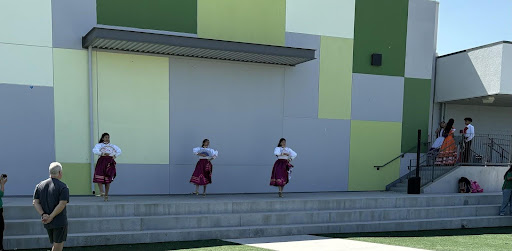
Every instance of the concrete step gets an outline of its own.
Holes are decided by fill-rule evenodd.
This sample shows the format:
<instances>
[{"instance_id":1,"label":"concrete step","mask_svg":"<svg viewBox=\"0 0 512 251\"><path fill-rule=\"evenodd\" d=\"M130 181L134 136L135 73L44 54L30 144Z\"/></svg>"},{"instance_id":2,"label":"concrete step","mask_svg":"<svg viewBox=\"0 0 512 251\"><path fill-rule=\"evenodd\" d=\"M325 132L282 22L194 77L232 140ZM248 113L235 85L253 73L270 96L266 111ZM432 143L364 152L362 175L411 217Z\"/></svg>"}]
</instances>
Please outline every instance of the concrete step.
<instances>
[{"instance_id":1,"label":"concrete step","mask_svg":"<svg viewBox=\"0 0 512 251\"><path fill-rule=\"evenodd\" d=\"M231 214L210 214L151 216L112 217L104 218L100 217L90 218L69 218L69 234L82 233L115 232L132 231L167 230L224 227L265 226L284 225L307 224L336 223L401 220L427 219L484 216L494 216L498 214L499 205L474 205L470 206L434 207L403 208L375 209L340 210L332 211L276 212ZM39 219L27 219L23 220L5 220L6 228L3 236L36 235L42 235L46 233Z\"/></svg>"},{"instance_id":2,"label":"concrete step","mask_svg":"<svg viewBox=\"0 0 512 251\"><path fill-rule=\"evenodd\" d=\"M210 198L198 198L192 202L139 203L135 202L115 202L116 196L111 197L111 202L101 202L86 204L75 204L71 203L67 206L68 218L106 218L111 217L154 216L208 214L227 214L273 212L293 212L334 210L402 208L421 207L476 205L501 204L502 196L498 194L465 194L463 195L398 195L394 197L379 197L327 199L293 199L289 198L245 201L221 201ZM4 218L12 220L19 219L40 219L32 205L14 205L4 204ZM405 193L408 188L392 188L393 191Z\"/></svg>"},{"instance_id":3,"label":"concrete step","mask_svg":"<svg viewBox=\"0 0 512 251\"><path fill-rule=\"evenodd\" d=\"M408 231L438 229L447 229L468 228L508 226L512 224L512 217L488 216L483 216L479 217L463 217L394 221L373 221L352 223L331 223L286 225L266 226L232 227L200 228L169 230L152 230L134 231L69 234L66 244L67 247L80 246L108 245L138 243L150 243L157 242L216 239L253 238L258 237L291 235L335 233L370 232L393 231ZM24 235L22 236L8 236L4 237L4 245L6 249L25 249L32 248L49 247L47 235Z\"/></svg>"},{"instance_id":4,"label":"concrete step","mask_svg":"<svg viewBox=\"0 0 512 251\"><path fill-rule=\"evenodd\" d=\"M390 191L396 192L399 193L407 193L407 191L408 187L406 186L396 186L391 188L390 187Z\"/></svg>"}]
</instances>

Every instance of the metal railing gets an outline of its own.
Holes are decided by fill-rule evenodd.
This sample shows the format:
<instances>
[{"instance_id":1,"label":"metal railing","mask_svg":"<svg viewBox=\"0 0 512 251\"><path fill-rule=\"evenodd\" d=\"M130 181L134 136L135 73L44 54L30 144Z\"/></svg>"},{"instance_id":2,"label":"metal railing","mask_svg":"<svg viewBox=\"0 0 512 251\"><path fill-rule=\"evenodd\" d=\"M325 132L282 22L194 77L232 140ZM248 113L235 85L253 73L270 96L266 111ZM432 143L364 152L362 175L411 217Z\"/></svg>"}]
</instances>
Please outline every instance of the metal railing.
<instances>
[{"instance_id":1,"label":"metal railing","mask_svg":"<svg viewBox=\"0 0 512 251\"><path fill-rule=\"evenodd\" d=\"M420 157L419 166L419 175L421 178L421 187L432 182L459 166L464 165L511 165L512 141L512 135L484 134L478 134L471 141L471 145L464 142L463 136L454 136L455 142L452 144L440 149L432 149ZM408 173L407 173L392 183L386 186L386 190L406 179L408 179L415 176L417 165L417 159L411 159L408 166ZM451 150L456 149L451 155L447 154L447 150ZM454 157L451 162L449 157Z\"/></svg>"},{"instance_id":2,"label":"metal railing","mask_svg":"<svg viewBox=\"0 0 512 251\"><path fill-rule=\"evenodd\" d=\"M382 165L375 166L373 167L380 171L380 168L386 167L388 165L401 158L404 158L406 153L410 153L412 151L417 149L417 146L415 146L402 153L394 158ZM432 143L430 142L424 142L420 144L422 144L422 148L425 147L425 149L429 149Z\"/></svg>"}]
</instances>

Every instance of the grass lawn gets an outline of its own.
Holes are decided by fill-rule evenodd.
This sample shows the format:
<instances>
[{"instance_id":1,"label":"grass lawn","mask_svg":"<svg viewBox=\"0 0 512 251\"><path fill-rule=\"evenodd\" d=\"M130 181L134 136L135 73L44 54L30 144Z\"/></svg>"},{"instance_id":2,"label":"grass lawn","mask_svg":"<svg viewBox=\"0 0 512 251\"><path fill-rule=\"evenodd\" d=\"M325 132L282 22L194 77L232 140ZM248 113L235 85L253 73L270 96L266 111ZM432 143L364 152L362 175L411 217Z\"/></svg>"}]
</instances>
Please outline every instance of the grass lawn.
<instances>
[{"instance_id":1,"label":"grass lawn","mask_svg":"<svg viewBox=\"0 0 512 251\"><path fill-rule=\"evenodd\" d=\"M79 247L69 248L65 247L64 250L69 251L124 251L128 250L133 251L160 251L175 250L198 251L265 251L268 249L257 248L219 240L206 240L202 241L197 241L175 242L162 243L140 244L119 245L86 247ZM46 251L50 249L30 249L30 251ZM17 251L23 251L22 249Z\"/></svg>"},{"instance_id":2,"label":"grass lawn","mask_svg":"<svg viewBox=\"0 0 512 251\"><path fill-rule=\"evenodd\" d=\"M353 240L376 243L416 248L440 251L485 251L489 250L496 251L508 251L512 250L512 227L503 227L499 228L460 229L452 230L439 230L425 231L403 232L369 233L341 234L337 234L319 235L334 238L343 238Z\"/></svg>"}]
</instances>

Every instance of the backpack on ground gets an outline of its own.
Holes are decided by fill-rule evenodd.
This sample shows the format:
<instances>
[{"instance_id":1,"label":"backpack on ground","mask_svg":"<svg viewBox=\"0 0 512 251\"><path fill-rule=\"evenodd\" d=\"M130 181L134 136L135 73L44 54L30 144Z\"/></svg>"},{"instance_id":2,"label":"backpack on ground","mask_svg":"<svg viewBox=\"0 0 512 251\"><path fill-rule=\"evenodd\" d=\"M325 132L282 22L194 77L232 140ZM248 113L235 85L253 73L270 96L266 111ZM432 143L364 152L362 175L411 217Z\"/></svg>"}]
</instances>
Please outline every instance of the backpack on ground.
<instances>
[{"instance_id":1,"label":"backpack on ground","mask_svg":"<svg viewBox=\"0 0 512 251\"><path fill-rule=\"evenodd\" d=\"M471 193L482 193L483 191L483 190L476 181L471 181Z\"/></svg>"}]
</instances>

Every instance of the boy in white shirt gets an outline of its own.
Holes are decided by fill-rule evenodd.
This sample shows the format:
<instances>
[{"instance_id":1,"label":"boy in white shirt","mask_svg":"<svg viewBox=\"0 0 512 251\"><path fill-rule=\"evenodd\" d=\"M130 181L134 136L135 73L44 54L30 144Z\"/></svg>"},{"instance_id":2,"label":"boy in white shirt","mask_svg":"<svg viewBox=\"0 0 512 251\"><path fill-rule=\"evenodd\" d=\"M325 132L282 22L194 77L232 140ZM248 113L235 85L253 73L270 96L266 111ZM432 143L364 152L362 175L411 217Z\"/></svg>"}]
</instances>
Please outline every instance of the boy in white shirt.
<instances>
[{"instance_id":1,"label":"boy in white shirt","mask_svg":"<svg viewBox=\"0 0 512 251\"><path fill-rule=\"evenodd\" d=\"M464 119L465 123L466 126L462 132L464 137L464 144L462 158L462 162L465 163L469 163L471 159L471 150L472 140L475 136L475 132L474 127L470 124L472 123L472 119L468 117Z\"/></svg>"}]
</instances>

